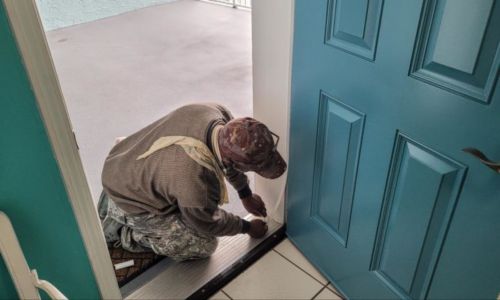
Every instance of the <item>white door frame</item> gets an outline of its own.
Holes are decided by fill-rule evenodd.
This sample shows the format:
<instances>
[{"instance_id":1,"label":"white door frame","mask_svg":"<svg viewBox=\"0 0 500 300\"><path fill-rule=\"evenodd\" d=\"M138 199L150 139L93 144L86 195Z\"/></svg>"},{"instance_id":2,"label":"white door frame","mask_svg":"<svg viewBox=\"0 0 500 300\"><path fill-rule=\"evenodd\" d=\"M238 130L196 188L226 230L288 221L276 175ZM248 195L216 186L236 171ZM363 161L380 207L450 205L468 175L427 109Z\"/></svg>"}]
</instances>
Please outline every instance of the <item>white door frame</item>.
<instances>
[{"instance_id":1,"label":"white door frame","mask_svg":"<svg viewBox=\"0 0 500 300\"><path fill-rule=\"evenodd\" d=\"M16 40L24 62L48 136L64 182L66 189L101 296L105 299L120 299L121 295L115 276L111 260L102 231L97 212L84 171L64 99L38 12L35 0L3 0ZM254 52L253 56L254 88L254 113L256 117L267 124L281 136L280 149L288 158L288 140L291 60L293 0L254 0L252 15ZM286 182L282 180L278 182L264 181L257 182L257 192L270 199L280 199L277 219L282 221L284 210L282 193Z\"/></svg>"},{"instance_id":2,"label":"white door frame","mask_svg":"<svg viewBox=\"0 0 500 300\"><path fill-rule=\"evenodd\" d=\"M278 148L284 159L288 162L290 102L291 90L291 76L293 33L294 0L252 0L252 34L253 76L253 97L254 117L264 123L280 136ZM269 215L279 223L285 223L285 191L287 174L275 180L268 180L256 175L255 180L256 192L260 194L266 203Z\"/></svg>"},{"instance_id":3,"label":"white door frame","mask_svg":"<svg viewBox=\"0 0 500 300\"><path fill-rule=\"evenodd\" d=\"M4 0L6 11L27 71L46 130L65 185L66 189L87 253L102 299L120 299L121 297L111 260L102 231L98 216L85 175L61 89L55 70L42 25L38 13L36 4L34 0Z\"/></svg>"}]
</instances>

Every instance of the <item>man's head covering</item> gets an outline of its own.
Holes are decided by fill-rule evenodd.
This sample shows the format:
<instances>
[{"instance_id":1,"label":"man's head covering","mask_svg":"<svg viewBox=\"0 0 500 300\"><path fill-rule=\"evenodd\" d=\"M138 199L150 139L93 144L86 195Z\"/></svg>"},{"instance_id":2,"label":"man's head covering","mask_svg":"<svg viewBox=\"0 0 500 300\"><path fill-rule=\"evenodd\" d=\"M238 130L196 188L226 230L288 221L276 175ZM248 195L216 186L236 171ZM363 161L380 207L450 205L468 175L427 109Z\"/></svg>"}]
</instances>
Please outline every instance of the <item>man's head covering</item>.
<instances>
[{"instance_id":1,"label":"man's head covering","mask_svg":"<svg viewBox=\"0 0 500 300\"><path fill-rule=\"evenodd\" d=\"M277 144L280 138L273 133L262 123L252 118L243 118L233 119L222 128L219 134L219 145L222 156L230 161L236 169L244 172L253 171L264 177L273 179L282 175L286 169L286 163L277 150ZM277 137L275 143L273 136Z\"/></svg>"}]
</instances>

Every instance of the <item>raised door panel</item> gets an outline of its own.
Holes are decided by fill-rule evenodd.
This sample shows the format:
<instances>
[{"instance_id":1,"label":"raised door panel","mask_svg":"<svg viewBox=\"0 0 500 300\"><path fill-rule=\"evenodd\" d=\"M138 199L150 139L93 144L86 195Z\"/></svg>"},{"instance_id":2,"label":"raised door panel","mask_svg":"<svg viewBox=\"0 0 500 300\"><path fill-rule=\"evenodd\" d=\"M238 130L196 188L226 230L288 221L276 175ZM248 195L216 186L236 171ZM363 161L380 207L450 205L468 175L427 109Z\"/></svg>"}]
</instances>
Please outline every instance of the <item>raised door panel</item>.
<instances>
[{"instance_id":1,"label":"raised door panel","mask_svg":"<svg viewBox=\"0 0 500 300\"><path fill-rule=\"evenodd\" d=\"M311 215L315 221L335 238L341 244L345 247L347 242L357 169L365 116L360 112L321 92L317 139L313 197Z\"/></svg>"},{"instance_id":2,"label":"raised door panel","mask_svg":"<svg viewBox=\"0 0 500 300\"><path fill-rule=\"evenodd\" d=\"M498 77L500 54L499 44L500 38L500 4L493 0L481 0L477 1L463 0L427 0L425 4L421 18L419 31L415 45L414 56L410 72L411 76L450 91L470 98L483 103L489 103Z\"/></svg>"},{"instance_id":3,"label":"raised door panel","mask_svg":"<svg viewBox=\"0 0 500 300\"><path fill-rule=\"evenodd\" d=\"M403 298L425 298L449 223L459 195L466 169L463 165L399 133L397 137L379 225L371 268L388 287Z\"/></svg>"},{"instance_id":4,"label":"raised door panel","mask_svg":"<svg viewBox=\"0 0 500 300\"><path fill-rule=\"evenodd\" d=\"M374 61L378 36L380 21L382 13L383 0L328 0L326 32L325 37L325 43L332 46L370 61Z\"/></svg>"}]
</instances>

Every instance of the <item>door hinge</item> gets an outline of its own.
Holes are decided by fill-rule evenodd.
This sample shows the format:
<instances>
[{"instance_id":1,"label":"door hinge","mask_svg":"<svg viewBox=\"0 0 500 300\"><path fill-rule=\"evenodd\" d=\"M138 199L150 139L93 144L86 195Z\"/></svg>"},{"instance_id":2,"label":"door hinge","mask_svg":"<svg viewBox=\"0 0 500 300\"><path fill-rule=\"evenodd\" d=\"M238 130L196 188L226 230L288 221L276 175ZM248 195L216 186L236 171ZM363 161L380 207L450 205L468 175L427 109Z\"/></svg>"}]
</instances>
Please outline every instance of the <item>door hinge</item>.
<instances>
[{"instance_id":1,"label":"door hinge","mask_svg":"<svg viewBox=\"0 0 500 300\"><path fill-rule=\"evenodd\" d=\"M76 136L75 132L73 130L72 134L73 132L74 141L78 151L79 150L80 150L78 142Z\"/></svg>"}]
</instances>

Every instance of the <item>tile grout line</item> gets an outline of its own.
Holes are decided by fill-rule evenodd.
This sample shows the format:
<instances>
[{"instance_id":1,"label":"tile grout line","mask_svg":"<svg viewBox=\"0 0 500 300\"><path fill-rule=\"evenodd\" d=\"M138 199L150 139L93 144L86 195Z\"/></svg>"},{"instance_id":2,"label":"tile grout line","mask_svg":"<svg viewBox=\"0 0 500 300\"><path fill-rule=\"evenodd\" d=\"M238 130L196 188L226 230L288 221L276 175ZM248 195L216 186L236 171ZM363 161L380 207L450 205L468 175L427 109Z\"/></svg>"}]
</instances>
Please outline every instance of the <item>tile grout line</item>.
<instances>
[{"instance_id":1,"label":"tile grout line","mask_svg":"<svg viewBox=\"0 0 500 300\"><path fill-rule=\"evenodd\" d=\"M324 285L324 283L317 279L295 263L291 260L276 250L274 249L272 250L289 262L306 274L322 285Z\"/></svg>"},{"instance_id":2,"label":"tile grout line","mask_svg":"<svg viewBox=\"0 0 500 300\"><path fill-rule=\"evenodd\" d=\"M326 289L327 289L327 285L324 286L310 299L313 300L317 297Z\"/></svg>"},{"instance_id":3,"label":"tile grout line","mask_svg":"<svg viewBox=\"0 0 500 300\"><path fill-rule=\"evenodd\" d=\"M233 300L233 298L227 293L222 289L220 291L231 300Z\"/></svg>"},{"instance_id":4,"label":"tile grout line","mask_svg":"<svg viewBox=\"0 0 500 300\"><path fill-rule=\"evenodd\" d=\"M344 299L344 297L343 296L339 294L339 292L328 287L331 283L330 281L329 281L326 286L326 288L339 297L339 298ZM333 285L332 286L333 288Z\"/></svg>"},{"instance_id":5,"label":"tile grout line","mask_svg":"<svg viewBox=\"0 0 500 300\"><path fill-rule=\"evenodd\" d=\"M314 279L318 282L323 285L323 283L317 279L312 275L306 271L284 255L274 248L273 250L285 259L294 265L302 271ZM333 290L328 287L331 283L330 281L326 281L328 282L323 286L326 288L342 299L345 299L335 290ZM321 292L323 289L320 291Z\"/></svg>"}]
</instances>

